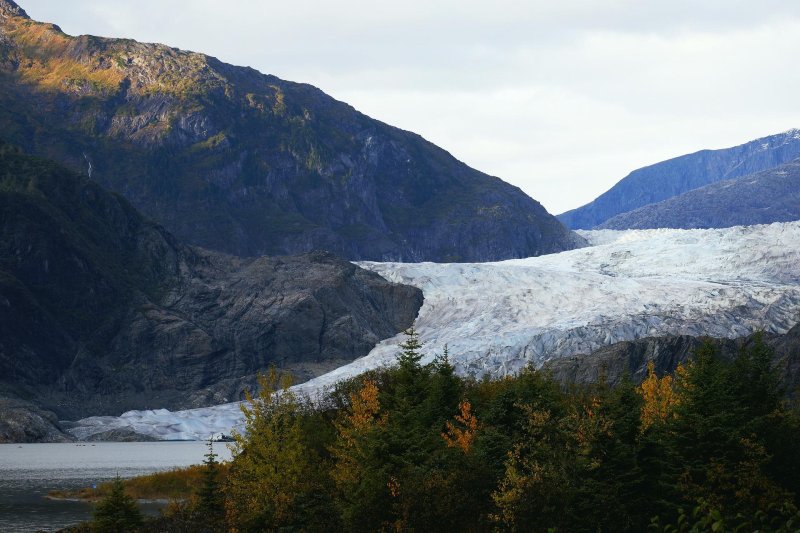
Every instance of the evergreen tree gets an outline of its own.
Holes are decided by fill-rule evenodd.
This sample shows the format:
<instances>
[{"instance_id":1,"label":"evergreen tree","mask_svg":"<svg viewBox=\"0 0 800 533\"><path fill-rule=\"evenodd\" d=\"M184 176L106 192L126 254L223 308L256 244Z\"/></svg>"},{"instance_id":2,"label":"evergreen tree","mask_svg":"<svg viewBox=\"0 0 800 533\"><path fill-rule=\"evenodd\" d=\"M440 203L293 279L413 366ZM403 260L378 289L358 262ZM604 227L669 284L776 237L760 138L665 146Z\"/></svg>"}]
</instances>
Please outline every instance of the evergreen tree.
<instances>
[{"instance_id":1,"label":"evergreen tree","mask_svg":"<svg viewBox=\"0 0 800 533\"><path fill-rule=\"evenodd\" d=\"M401 351L397 358L397 362L402 372L417 373L420 368L420 363L422 356L421 350L423 345L419 339L418 332L412 327L404 332L407 337L405 341L400 344Z\"/></svg>"},{"instance_id":2,"label":"evergreen tree","mask_svg":"<svg viewBox=\"0 0 800 533\"><path fill-rule=\"evenodd\" d=\"M331 472L336 488L336 502L347 531L372 531L390 520L391 500L389 484L390 475L385 466L387 459L384 444L384 434L387 416L379 400L379 389L374 381L365 378L360 389L349 394L349 406L341 410L336 420L337 438L330 450L335 462Z\"/></svg>"},{"instance_id":3,"label":"evergreen tree","mask_svg":"<svg viewBox=\"0 0 800 533\"><path fill-rule=\"evenodd\" d=\"M776 439L770 436L776 431L785 437L790 433L784 424L788 419L782 408L779 382L771 367L771 353L757 336L752 345L741 350L732 363L723 362L711 344L703 346L679 383L679 398L676 408L676 417L671 426L678 463L684 466L676 485L685 499L696 504L702 502L728 517L741 513L747 516L768 508L778 506L794 497L789 486L779 484L780 476L769 476L770 464L775 464ZM782 454L779 462L790 468L793 460Z\"/></svg>"},{"instance_id":4,"label":"evergreen tree","mask_svg":"<svg viewBox=\"0 0 800 533\"><path fill-rule=\"evenodd\" d=\"M758 332L749 343L741 348L730 369L733 393L742 407L741 413L742 417L741 424L746 427L744 431L752 431L761 432L766 431L770 416L780 409L785 393L776 370L772 365L774 351L763 342L763 333Z\"/></svg>"},{"instance_id":5,"label":"evergreen tree","mask_svg":"<svg viewBox=\"0 0 800 533\"><path fill-rule=\"evenodd\" d=\"M213 442L210 438L207 444L208 452L204 457L204 469L202 475L202 482L197 493L197 501L195 511L198 519L208 531L219 531L224 529L224 520L225 514L224 499L219 480L219 469L216 455L213 449Z\"/></svg>"},{"instance_id":6,"label":"evergreen tree","mask_svg":"<svg viewBox=\"0 0 800 533\"><path fill-rule=\"evenodd\" d=\"M569 529L580 531L588 524L594 524L593 529L604 531L640 531L645 529L652 514L646 511L651 502L643 496L644 476L637 457L641 427L642 398L631 381L628 374L613 388L603 383L589 387L589 397L582 403L593 406L586 412L589 431L578 429L585 433L588 443L583 452L586 456L585 467L575 482L577 486L575 508L571 514L572 522Z\"/></svg>"},{"instance_id":7,"label":"evergreen tree","mask_svg":"<svg viewBox=\"0 0 800 533\"><path fill-rule=\"evenodd\" d=\"M366 379L360 391L351 392L349 404L337 423L338 437L332 452L337 462L333 472L337 484L337 499L347 530L354 531L396 530L400 531L461 531L474 529L479 522L482 507L475 499L489 494L486 485L479 489L475 474L483 471L469 452L478 427L468 402L463 401L463 381L456 376L445 354L430 364L422 365L421 344L414 330L409 330L397 358L398 365L385 371L384 385L379 391L376 382ZM443 432L456 445L450 448Z\"/></svg>"},{"instance_id":8,"label":"evergreen tree","mask_svg":"<svg viewBox=\"0 0 800 533\"><path fill-rule=\"evenodd\" d=\"M98 502L94 510L92 525L93 529L102 533L121 533L134 531L142 525L143 518L136 502L125 493L122 480L118 476L111 484L111 489L108 495Z\"/></svg>"}]
</instances>

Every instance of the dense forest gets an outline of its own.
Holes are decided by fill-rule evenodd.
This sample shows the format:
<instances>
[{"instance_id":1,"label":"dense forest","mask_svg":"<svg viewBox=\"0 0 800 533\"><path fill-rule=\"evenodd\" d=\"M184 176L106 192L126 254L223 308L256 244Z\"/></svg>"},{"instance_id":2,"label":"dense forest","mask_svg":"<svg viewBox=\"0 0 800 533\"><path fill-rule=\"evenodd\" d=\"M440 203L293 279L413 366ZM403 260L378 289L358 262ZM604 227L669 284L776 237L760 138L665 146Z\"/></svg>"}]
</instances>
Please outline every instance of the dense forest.
<instances>
[{"instance_id":1,"label":"dense forest","mask_svg":"<svg viewBox=\"0 0 800 533\"><path fill-rule=\"evenodd\" d=\"M782 391L780 378L771 366L771 350L758 340L730 361L719 358L710 344L699 349L692 361L671 375L658 376L652 371L639 386L628 380L618 385L563 386L544 372L529 369L500 381L456 376L445 352L424 365L422 345L411 330L393 366L346 381L315 402L288 391L290 380L273 372L261 378L262 392L245 403L246 426L233 443L234 459L220 466L210 452L189 498L169 506L162 517L146 523L147 531L604 531L795 531L799 529L800 459L795 448L800 439L800 419L792 391ZM142 523L118 486L98 507L94 524L104 531L129 530Z\"/></svg>"}]
</instances>

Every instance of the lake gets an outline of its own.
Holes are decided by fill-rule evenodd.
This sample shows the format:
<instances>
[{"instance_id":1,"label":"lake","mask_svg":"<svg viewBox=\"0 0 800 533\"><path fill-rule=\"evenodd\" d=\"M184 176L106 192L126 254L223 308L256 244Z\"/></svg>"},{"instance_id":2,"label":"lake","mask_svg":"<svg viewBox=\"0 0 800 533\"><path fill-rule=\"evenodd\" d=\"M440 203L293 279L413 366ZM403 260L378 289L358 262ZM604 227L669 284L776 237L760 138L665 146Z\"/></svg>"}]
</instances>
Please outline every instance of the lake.
<instances>
[{"instance_id":1,"label":"lake","mask_svg":"<svg viewBox=\"0 0 800 533\"><path fill-rule=\"evenodd\" d=\"M125 478L202 463L207 447L205 442L137 442L133 443L70 443L48 444L0 444L0 531L7 533L45 531L53 531L91 518L92 505L82 502L55 501L44 498L53 489L73 489L90 486L119 476ZM230 459L230 452L224 443L215 443L214 450L222 461ZM156 515L159 506L155 504L142 505L143 512Z\"/></svg>"}]
</instances>

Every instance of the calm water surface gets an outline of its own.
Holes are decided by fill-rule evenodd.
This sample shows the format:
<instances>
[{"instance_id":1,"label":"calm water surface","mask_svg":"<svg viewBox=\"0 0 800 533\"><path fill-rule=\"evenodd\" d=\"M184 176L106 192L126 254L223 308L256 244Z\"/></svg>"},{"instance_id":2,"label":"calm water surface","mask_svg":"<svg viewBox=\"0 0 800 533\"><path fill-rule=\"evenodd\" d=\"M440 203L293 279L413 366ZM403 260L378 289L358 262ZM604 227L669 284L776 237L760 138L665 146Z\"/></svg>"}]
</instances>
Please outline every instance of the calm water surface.
<instances>
[{"instance_id":1,"label":"calm water surface","mask_svg":"<svg viewBox=\"0 0 800 533\"><path fill-rule=\"evenodd\" d=\"M7 533L45 531L52 531L91 518L92 505L81 502L52 501L45 498L48 492L55 489L76 489L112 479L118 475L124 478L201 463L207 450L204 442L144 442L137 443L0 444L0 532ZM213 448L223 461L231 456L225 444L217 443ZM157 513L158 505L141 506L149 514Z\"/></svg>"}]
</instances>

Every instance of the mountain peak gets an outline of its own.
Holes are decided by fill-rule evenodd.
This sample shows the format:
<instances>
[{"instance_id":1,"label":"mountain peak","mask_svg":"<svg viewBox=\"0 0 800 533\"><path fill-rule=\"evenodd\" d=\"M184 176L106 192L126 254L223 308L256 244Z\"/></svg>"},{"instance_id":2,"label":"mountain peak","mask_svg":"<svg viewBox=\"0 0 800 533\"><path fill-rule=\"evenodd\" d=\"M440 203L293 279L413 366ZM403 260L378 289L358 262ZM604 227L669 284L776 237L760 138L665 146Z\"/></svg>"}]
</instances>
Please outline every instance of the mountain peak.
<instances>
[{"instance_id":1,"label":"mountain peak","mask_svg":"<svg viewBox=\"0 0 800 533\"><path fill-rule=\"evenodd\" d=\"M800 139L800 129L796 128L793 128L788 130L783 133L784 136L796 139Z\"/></svg>"},{"instance_id":2,"label":"mountain peak","mask_svg":"<svg viewBox=\"0 0 800 533\"><path fill-rule=\"evenodd\" d=\"M288 82L197 54L130 40L66 36L49 24L34 24L9 12L21 12L11 0L0 0L5 25L19 27L4 37L3 49L10 48L9 60L0 60L0 119L6 139L28 149L57 145L48 155L84 172L90 160L107 163L94 166L92 178L117 191L135 191L137 206L155 220L170 220L177 236L198 245L243 256L280 255L323 249L352 260L460 261L491 261L551 253L581 246L584 240L570 232L539 204L514 187L471 168L427 141L369 118L311 86ZM175 168L163 165L163 149L182 153ZM64 125L52 128L30 128L39 121ZM136 163L128 165L128 146L135 146ZM181 197L177 214L165 206ZM47 142L30 136L47 136Z\"/></svg>"},{"instance_id":3,"label":"mountain peak","mask_svg":"<svg viewBox=\"0 0 800 533\"><path fill-rule=\"evenodd\" d=\"M18 5L12 0L0 0L0 17L5 18L12 16L25 18L29 18L26 12Z\"/></svg>"}]
</instances>

